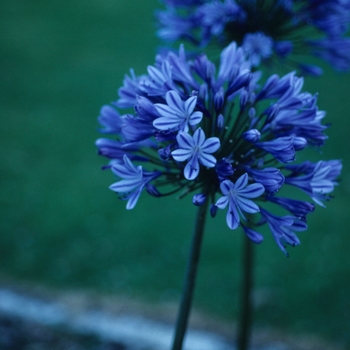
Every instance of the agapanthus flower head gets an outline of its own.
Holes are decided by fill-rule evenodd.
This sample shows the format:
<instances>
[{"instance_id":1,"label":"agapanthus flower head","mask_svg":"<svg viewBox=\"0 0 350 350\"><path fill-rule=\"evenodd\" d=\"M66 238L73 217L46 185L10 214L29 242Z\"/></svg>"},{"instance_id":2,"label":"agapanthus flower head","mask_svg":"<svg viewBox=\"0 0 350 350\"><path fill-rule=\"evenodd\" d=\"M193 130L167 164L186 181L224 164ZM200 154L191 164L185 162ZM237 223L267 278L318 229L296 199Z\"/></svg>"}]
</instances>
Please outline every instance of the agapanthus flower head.
<instances>
[{"instance_id":1,"label":"agapanthus flower head","mask_svg":"<svg viewBox=\"0 0 350 350\"><path fill-rule=\"evenodd\" d=\"M182 45L178 53L170 52L165 56L157 56L155 65L147 67L148 74L137 76L133 73L125 78L124 84L119 90L119 99L110 106L102 108L99 120L102 126L101 132L114 135L114 139L102 137L96 143L100 154L110 159L108 166L119 179L109 187L126 200L128 209L133 209L144 190L153 196L160 197L175 193L181 198L191 193L193 205L200 206L206 201L210 201L210 213L214 217L220 209L226 210L226 221L229 228L234 230L241 226L248 237L257 244L264 239L258 231L260 226L265 223L269 226L278 246L285 252L285 244L294 245L300 244L295 232L306 231L306 216L315 209L312 201L324 207L324 201L329 200L341 170L340 160L295 163L299 153L307 147L318 148L324 144L326 126L322 124L325 113L317 108L317 96L302 91L304 81L293 72L281 77L274 75L268 78L266 82L260 82L261 74L253 69L250 62L245 59L243 49L232 43L222 51L218 67L203 54L189 60ZM278 195L285 186L296 188L310 197L310 202ZM274 206L285 211L285 215L279 216L270 208Z\"/></svg>"},{"instance_id":2,"label":"agapanthus flower head","mask_svg":"<svg viewBox=\"0 0 350 350\"><path fill-rule=\"evenodd\" d=\"M162 0L166 9L157 11L156 15L159 25L158 36L165 41L172 42L179 40L186 40L201 47L211 44L223 47L234 41L243 47L253 66L257 66L262 62L269 64L274 60L295 64L297 68L305 74L320 75L323 71L318 67L304 62L306 55L316 56L326 61L338 70L348 70L350 66L350 38L346 37L350 20L350 2L339 0L266 0L262 1L248 0L206 0L190 1Z\"/></svg>"}]
</instances>

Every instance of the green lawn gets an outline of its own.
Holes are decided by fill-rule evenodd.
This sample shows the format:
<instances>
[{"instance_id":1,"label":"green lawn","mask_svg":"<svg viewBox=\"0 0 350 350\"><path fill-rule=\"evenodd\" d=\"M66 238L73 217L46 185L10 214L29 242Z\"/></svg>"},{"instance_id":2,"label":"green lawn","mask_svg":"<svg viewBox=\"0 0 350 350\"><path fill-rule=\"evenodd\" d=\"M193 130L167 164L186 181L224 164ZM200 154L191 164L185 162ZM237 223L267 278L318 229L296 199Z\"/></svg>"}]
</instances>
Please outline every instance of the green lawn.
<instances>
[{"instance_id":1,"label":"green lawn","mask_svg":"<svg viewBox=\"0 0 350 350\"><path fill-rule=\"evenodd\" d=\"M1 196L0 274L3 278L36 282L58 288L87 288L157 303L164 301L178 302L195 212L189 197L179 201L175 198L156 199L143 195L134 211L125 211L125 205L107 188L113 181L112 173L99 170L107 162L96 154L94 141L99 136L97 118L100 106L117 98L116 92L129 68L134 67L136 73L141 75L154 60L154 53L159 42L154 34L153 12L158 4L157 0L138 1L118 0L85 1L79 0L45 1L3 0L0 14L1 112ZM349 252L350 136L350 74L337 74L328 69L321 79L307 79L305 85L309 92L319 92L319 107L328 111L326 121L333 124L328 131L329 139L321 155L316 151L310 152L314 160L338 158L344 161L341 186L335 190L335 199L324 209L319 207L309 219L309 230L300 234L301 246L290 250L290 259L282 254L267 231L265 242L256 248L256 292L258 303L256 308L255 327L271 326L295 333L316 333L344 346L350 346L350 269ZM232 320L236 318L240 273L240 252L242 231L231 232L226 226L223 212L217 218L208 220L195 298L195 307L223 319Z\"/></svg>"}]
</instances>

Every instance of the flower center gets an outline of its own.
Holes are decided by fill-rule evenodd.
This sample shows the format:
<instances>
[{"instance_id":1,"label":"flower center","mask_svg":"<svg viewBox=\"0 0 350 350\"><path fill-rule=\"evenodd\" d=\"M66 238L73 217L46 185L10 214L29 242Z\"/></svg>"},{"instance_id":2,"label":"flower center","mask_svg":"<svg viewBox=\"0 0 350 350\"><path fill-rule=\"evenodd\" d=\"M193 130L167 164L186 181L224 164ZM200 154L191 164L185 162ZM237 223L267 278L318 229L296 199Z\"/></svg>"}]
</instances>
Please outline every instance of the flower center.
<instances>
[{"instance_id":1,"label":"flower center","mask_svg":"<svg viewBox=\"0 0 350 350\"><path fill-rule=\"evenodd\" d=\"M275 40L284 40L288 39L289 32L291 31L291 21L292 15L290 11L282 1L261 1L238 1L239 5L243 8L245 14L244 18L228 23L225 28L226 38L228 42L235 41L241 45L246 34L251 33L261 32Z\"/></svg>"}]
</instances>

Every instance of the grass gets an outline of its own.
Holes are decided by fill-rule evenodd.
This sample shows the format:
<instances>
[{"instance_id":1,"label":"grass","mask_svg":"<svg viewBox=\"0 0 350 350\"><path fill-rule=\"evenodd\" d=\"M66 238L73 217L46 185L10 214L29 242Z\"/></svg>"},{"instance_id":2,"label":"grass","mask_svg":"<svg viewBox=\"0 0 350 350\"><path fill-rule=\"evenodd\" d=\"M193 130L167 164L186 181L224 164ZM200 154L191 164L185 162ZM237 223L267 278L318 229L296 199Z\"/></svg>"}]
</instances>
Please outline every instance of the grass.
<instances>
[{"instance_id":1,"label":"grass","mask_svg":"<svg viewBox=\"0 0 350 350\"><path fill-rule=\"evenodd\" d=\"M96 117L102 105L116 99L116 91L131 66L139 74L145 72L147 65L154 63L154 53L158 44L154 34L153 11L159 3L155 0L131 2L126 0L72 1L49 2L41 0L29 3L23 0L4 0L1 13L1 88L2 104L1 151L0 274L8 278L35 282L61 288L92 288L101 292L128 296L155 303L166 301L178 302L195 211L188 197L180 201L174 198L156 199L144 195L134 211L125 211L125 205L107 188L113 180L112 174L99 170L105 161L97 156L93 141L98 137ZM300 234L302 245L292 250L289 260L279 251L268 232L264 243L256 248L256 327L270 326L297 333L316 333L344 346L350 346L350 285L349 238L349 200L350 186L349 159L350 139L348 135L350 121L349 74L336 74L327 69L324 78L306 80L306 90L319 93L319 107L328 111L326 122L333 122L328 132L329 140L321 155L314 151L310 153L315 160L320 156L325 159L340 158L345 162L341 186L334 191L336 198L323 209L319 207L309 220L309 231ZM236 317L240 276L241 232L232 232L226 227L223 212L217 218L208 220L195 298L195 307L223 319L233 321Z\"/></svg>"}]
</instances>

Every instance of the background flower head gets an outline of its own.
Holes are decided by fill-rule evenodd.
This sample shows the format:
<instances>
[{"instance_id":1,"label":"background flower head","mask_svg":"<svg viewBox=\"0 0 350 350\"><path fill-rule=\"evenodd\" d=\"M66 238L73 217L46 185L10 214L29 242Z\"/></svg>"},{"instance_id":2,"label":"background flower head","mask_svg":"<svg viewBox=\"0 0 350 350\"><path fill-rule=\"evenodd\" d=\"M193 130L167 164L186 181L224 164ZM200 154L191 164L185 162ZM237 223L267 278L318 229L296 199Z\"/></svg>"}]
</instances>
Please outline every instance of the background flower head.
<instances>
[{"instance_id":1,"label":"background flower head","mask_svg":"<svg viewBox=\"0 0 350 350\"><path fill-rule=\"evenodd\" d=\"M316 56L326 61L338 70L348 70L350 66L350 38L346 37L350 20L350 3L346 1L331 0L323 1L305 0L301 1L291 0L275 0L259 1L243 0L239 1L227 0L176 1L163 0L166 9L156 12L159 25L158 36L165 41L172 42L179 39L189 41L202 47L212 44L222 47L233 41L242 46L254 66L258 66L262 62L269 64L278 61L296 65L305 74L319 75L323 72L319 67L307 64L304 60L307 55Z\"/></svg>"}]
</instances>

